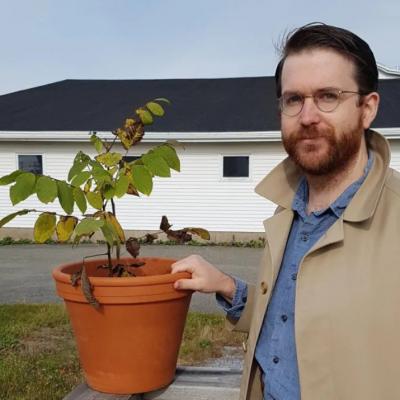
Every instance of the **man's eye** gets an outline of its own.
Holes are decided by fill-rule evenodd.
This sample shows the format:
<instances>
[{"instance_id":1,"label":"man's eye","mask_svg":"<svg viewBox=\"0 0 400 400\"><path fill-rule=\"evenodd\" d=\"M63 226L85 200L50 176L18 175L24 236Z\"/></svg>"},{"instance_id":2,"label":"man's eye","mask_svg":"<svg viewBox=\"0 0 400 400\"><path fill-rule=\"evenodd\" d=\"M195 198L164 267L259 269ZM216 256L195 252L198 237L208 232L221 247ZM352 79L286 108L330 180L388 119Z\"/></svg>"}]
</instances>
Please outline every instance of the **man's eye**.
<instances>
[{"instance_id":1,"label":"man's eye","mask_svg":"<svg viewBox=\"0 0 400 400\"><path fill-rule=\"evenodd\" d=\"M302 98L300 95L296 94L292 94L292 95L285 96L284 100L285 104L285 105L290 106L296 105L302 103Z\"/></svg>"},{"instance_id":2,"label":"man's eye","mask_svg":"<svg viewBox=\"0 0 400 400\"><path fill-rule=\"evenodd\" d=\"M326 91L318 93L317 98L322 101L327 102L333 102L337 101L339 96L338 95L336 92L330 91Z\"/></svg>"}]
</instances>

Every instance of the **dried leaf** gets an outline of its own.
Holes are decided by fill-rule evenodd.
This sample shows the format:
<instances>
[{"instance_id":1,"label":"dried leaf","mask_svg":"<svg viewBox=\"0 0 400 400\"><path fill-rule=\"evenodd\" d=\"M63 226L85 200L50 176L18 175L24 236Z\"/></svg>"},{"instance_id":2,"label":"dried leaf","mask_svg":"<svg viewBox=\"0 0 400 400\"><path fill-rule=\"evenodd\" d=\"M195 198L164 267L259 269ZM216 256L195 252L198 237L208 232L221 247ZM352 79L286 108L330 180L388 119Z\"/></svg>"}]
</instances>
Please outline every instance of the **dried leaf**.
<instances>
[{"instance_id":1,"label":"dried leaf","mask_svg":"<svg viewBox=\"0 0 400 400\"><path fill-rule=\"evenodd\" d=\"M166 216L162 216L162 219L160 225L160 229L165 232L166 232L173 226L171 225L170 225Z\"/></svg>"},{"instance_id":2,"label":"dried leaf","mask_svg":"<svg viewBox=\"0 0 400 400\"><path fill-rule=\"evenodd\" d=\"M93 292L93 288L87 275L85 266L83 266L82 269L81 277L82 289L84 295L89 304L96 308L97 309L99 309L100 305L96 298L94 297Z\"/></svg>"},{"instance_id":3,"label":"dried leaf","mask_svg":"<svg viewBox=\"0 0 400 400\"><path fill-rule=\"evenodd\" d=\"M137 238L130 237L126 242L126 250L130 253L132 257L136 258L139 254L140 250L140 244L137 239Z\"/></svg>"}]
</instances>

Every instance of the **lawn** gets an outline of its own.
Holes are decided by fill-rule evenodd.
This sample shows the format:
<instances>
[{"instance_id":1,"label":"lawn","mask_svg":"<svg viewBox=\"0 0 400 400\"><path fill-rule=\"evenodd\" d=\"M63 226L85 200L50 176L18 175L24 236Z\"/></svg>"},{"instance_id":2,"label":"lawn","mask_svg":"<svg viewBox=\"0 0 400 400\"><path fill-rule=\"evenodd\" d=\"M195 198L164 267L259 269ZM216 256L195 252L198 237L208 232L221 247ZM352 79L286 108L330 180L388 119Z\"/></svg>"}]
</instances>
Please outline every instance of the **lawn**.
<instances>
[{"instance_id":1,"label":"lawn","mask_svg":"<svg viewBox=\"0 0 400 400\"><path fill-rule=\"evenodd\" d=\"M56 304L30 305L21 304L17 305L0 305L0 400L60 400L78 384L83 380L73 338L64 307ZM186 325L178 363L182 365L196 365L208 359L221 356L224 346L239 346L243 339L243 334L229 332L224 329L224 318L220 316L198 313L189 313Z\"/></svg>"}]
</instances>

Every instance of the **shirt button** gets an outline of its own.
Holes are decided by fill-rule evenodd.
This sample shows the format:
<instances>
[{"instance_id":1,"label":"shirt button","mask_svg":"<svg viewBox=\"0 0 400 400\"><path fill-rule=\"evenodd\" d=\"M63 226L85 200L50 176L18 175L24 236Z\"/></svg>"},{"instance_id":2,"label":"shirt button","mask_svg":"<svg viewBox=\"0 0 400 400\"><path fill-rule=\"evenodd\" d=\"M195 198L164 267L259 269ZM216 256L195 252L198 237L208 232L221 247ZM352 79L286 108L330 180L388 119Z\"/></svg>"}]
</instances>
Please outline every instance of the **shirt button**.
<instances>
[{"instance_id":1,"label":"shirt button","mask_svg":"<svg viewBox=\"0 0 400 400\"><path fill-rule=\"evenodd\" d=\"M309 238L310 237L306 234L302 234L301 236L301 240L305 242L307 242Z\"/></svg>"},{"instance_id":2,"label":"shirt button","mask_svg":"<svg viewBox=\"0 0 400 400\"><path fill-rule=\"evenodd\" d=\"M286 315L281 315L281 318L283 322L286 322L288 318L288 316Z\"/></svg>"},{"instance_id":3,"label":"shirt button","mask_svg":"<svg viewBox=\"0 0 400 400\"><path fill-rule=\"evenodd\" d=\"M297 278L297 273L294 273L291 275L291 279L295 281Z\"/></svg>"},{"instance_id":4,"label":"shirt button","mask_svg":"<svg viewBox=\"0 0 400 400\"><path fill-rule=\"evenodd\" d=\"M279 363L279 357L275 356L273 359L273 361L275 364Z\"/></svg>"},{"instance_id":5,"label":"shirt button","mask_svg":"<svg viewBox=\"0 0 400 400\"><path fill-rule=\"evenodd\" d=\"M266 294L268 290L268 286L266 282L264 281L262 281L260 285L262 294Z\"/></svg>"}]
</instances>

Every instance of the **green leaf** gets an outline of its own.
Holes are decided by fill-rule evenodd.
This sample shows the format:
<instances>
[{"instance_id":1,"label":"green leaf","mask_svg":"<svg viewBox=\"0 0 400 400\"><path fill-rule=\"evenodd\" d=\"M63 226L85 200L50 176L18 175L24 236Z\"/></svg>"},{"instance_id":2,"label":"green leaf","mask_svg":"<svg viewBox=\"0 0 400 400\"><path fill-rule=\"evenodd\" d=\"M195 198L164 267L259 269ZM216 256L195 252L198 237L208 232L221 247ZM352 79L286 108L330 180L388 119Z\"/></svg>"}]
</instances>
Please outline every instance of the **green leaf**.
<instances>
[{"instance_id":1,"label":"green leaf","mask_svg":"<svg viewBox=\"0 0 400 400\"><path fill-rule=\"evenodd\" d=\"M109 245L112 247L114 246L114 237L116 234L113 228L109 222L104 221L104 225L101 228L103 235Z\"/></svg>"},{"instance_id":2,"label":"green leaf","mask_svg":"<svg viewBox=\"0 0 400 400\"><path fill-rule=\"evenodd\" d=\"M38 199L43 203L48 204L46 203L53 202L57 196L58 191L57 187L57 183L51 178L47 176L43 176L39 177L36 183L36 191Z\"/></svg>"},{"instance_id":3,"label":"green leaf","mask_svg":"<svg viewBox=\"0 0 400 400\"><path fill-rule=\"evenodd\" d=\"M30 212L30 210L26 209L19 211L8 215L0 220L0 228L9 222L17 216L22 215L24 215Z\"/></svg>"},{"instance_id":4,"label":"green leaf","mask_svg":"<svg viewBox=\"0 0 400 400\"><path fill-rule=\"evenodd\" d=\"M152 182L152 177L146 166L137 165L132 168L132 177L133 183L137 190L146 195L150 195L150 194L152 190L153 183Z\"/></svg>"},{"instance_id":5,"label":"green leaf","mask_svg":"<svg viewBox=\"0 0 400 400\"><path fill-rule=\"evenodd\" d=\"M108 152L99 155L95 157L97 161L104 165L108 167L112 167L118 164L119 162L122 158L122 154L115 152Z\"/></svg>"},{"instance_id":6,"label":"green leaf","mask_svg":"<svg viewBox=\"0 0 400 400\"><path fill-rule=\"evenodd\" d=\"M105 183L103 187L103 191L104 197L105 199L109 200L114 197L115 193L115 189L113 185L108 183Z\"/></svg>"},{"instance_id":7,"label":"green leaf","mask_svg":"<svg viewBox=\"0 0 400 400\"><path fill-rule=\"evenodd\" d=\"M13 205L15 205L24 200L34 193L35 184L36 180L36 176L32 173L28 172L20 175L16 178L16 183L10 187L10 198Z\"/></svg>"},{"instance_id":8,"label":"green leaf","mask_svg":"<svg viewBox=\"0 0 400 400\"><path fill-rule=\"evenodd\" d=\"M104 220L91 218L85 218L76 226L75 230L75 234L78 236L90 234L97 231L99 229L104 225Z\"/></svg>"},{"instance_id":9,"label":"green leaf","mask_svg":"<svg viewBox=\"0 0 400 400\"><path fill-rule=\"evenodd\" d=\"M90 171L84 171L82 172L81 172L74 177L71 183L72 186L78 187L80 186L88 180L91 176L92 175Z\"/></svg>"},{"instance_id":10,"label":"green leaf","mask_svg":"<svg viewBox=\"0 0 400 400\"><path fill-rule=\"evenodd\" d=\"M39 243L42 243L51 238L55 230L56 226L56 217L54 214L46 213L41 213L35 223L34 228L34 240Z\"/></svg>"},{"instance_id":11,"label":"green leaf","mask_svg":"<svg viewBox=\"0 0 400 400\"><path fill-rule=\"evenodd\" d=\"M70 181L86 167L88 163L86 162L87 163L80 161L75 161L73 165L69 171L68 176L68 181Z\"/></svg>"},{"instance_id":12,"label":"green leaf","mask_svg":"<svg viewBox=\"0 0 400 400\"><path fill-rule=\"evenodd\" d=\"M141 120L144 125L149 125L153 123L153 119L152 114L148 111L144 109L141 108L141 109L136 110L136 112L139 116Z\"/></svg>"},{"instance_id":13,"label":"green leaf","mask_svg":"<svg viewBox=\"0 0 400 400\"><path fill-rule=\"evenodd\" d=\"M119 198L123 196L127 191L129 186L129 178L125 175L121 175L117 181L116 183L115 192L115 196Z\"/></svg>"},{"instance_id":14,"label":"green leaf","mask_svg":"<svg viewBox=\"0 0 400 400\"><path fill-rule=\"evenodd\" d=\"M155 115L160 117L164 115L165 113L165 112L162 106L157 103L153 102L148 102L146 105L147 108Z\"/></svg>"},{"instance_id":15,"label":"green leaf","mask_svg":"<svg viewBox=\"0 0 400 400\"><path fill-rule=\"evenodd\" d=\"M100 210L102 210L103 204L103 200L101 194L98 192L87 192L86 195L86 197L90 205L94 208Z\"/></svg>"},{"instance_id":16,"label":"green leaf","mask_svg":"<svg viewBox=\"0 0 400 400\"><path fill-rule=\"evenodd\" d=\"M97 152L100 153L102 151L103 147L103 142L98 138L96 134L92 134L90 140L91 142L94 146Z\"/></svg>"},{"instance_id":17,"label":"green leaf","mask_svg":"<svg viewBox=\"0 0 400 400\"><path fill-rule=\"evenodd\" d=\"M79 220L75 217L71 216L61 216L59 221L56 226L56 231L58 240L62 242L69 240L71 236L78 221Z\"/></svg>"},{"instance_id":18,"label":"green leaf","mask_svg":"<svg viewBox=\"0 0 400 400\"><path fill-rule=\"evenodd\" d=\"M73 191L73 197L78 207L82 214L84 214L86 211L87 207L87 203L86 198L83 191L79 188L74 188Z\"/></svg>"},{"instance_id":19,"label":"green leaf","mask_svg":"<svg viewBox=\"0 0 400 400\"><path fill-rule=\"evenodd\" d=\"M9 184L15 182L16 178L20 175L24 173L24 171L18 170L15 171L8 175L6 175L0 178L0 186Z\"/></svg>"},{"instance_id":20,"label":"green leaf","mask_svg":"<svg viewBox=\"0 0 400 400\"><path fill-rule=\"evenodd\" d=\"M171 176L170 171L170 169L167 163L162 157L158 156L154 153L146 154L141 157L141 158L145 166L149 167L148 168L153 174L154 175L162 177L169 177Z\"/></svg>"},{"instance_id":21,"label":"green leaf","mask_svg":"<svg viewBox=\"0 0 400 400\"><path fill-rule=\"evenodd\" d=\"M61 181L57 181L58 191L58 196L59 202L64 211L68 214L72 214L74 206L74 201L73 192L71 186L66 183L67 182Z\"/></svg>"},{"instance_id":22,"label":"green leaf","mask_svg":"<svg viewBox=\"0 0 400 400\"><path fill-rule=\"evenodd\" d=\"M92 168L92 174L97 183L107 182L111 182L112 178L110 175L102 166L98 161L93 161L91 162Z\"/></svg>"},{"instance_id":23,"label":"green leaf","mask_svg":"<svg viewBox=\"0 0 400 400\"><path fill-rule=\"evenodd\" d=\"M170 168L176 170L174 171L180 172L180 161L177 155L176 151L172 146L167 144L163 144L163 145L157 147L153 150L155 154L156 154L162 157L167 163Z\"/></svg>"}]
</instances>

